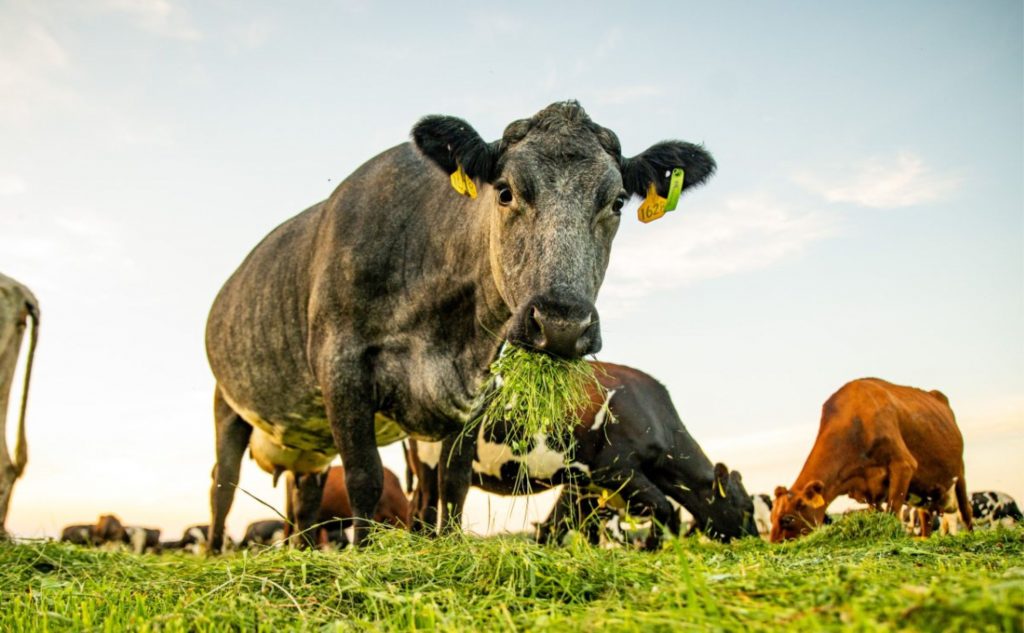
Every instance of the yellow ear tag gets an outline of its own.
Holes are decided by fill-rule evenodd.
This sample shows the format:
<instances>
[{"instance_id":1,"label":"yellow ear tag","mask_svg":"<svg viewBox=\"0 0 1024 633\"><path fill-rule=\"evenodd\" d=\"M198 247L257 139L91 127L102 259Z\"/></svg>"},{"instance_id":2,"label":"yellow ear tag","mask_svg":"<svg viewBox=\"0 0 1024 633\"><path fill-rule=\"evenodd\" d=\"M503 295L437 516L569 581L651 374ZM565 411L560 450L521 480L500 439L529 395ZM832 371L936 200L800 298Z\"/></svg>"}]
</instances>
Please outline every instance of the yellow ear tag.
<instances>
[{"instance_id":1,"label":"yellow ear tag","mask_svg":"<svg viewBox=\"0 0 1024 633\"><path fill-rule=\"evenodd\" d=\"M722 498L726 498L726 494L725 490L721 481L716 479L716 483L718 490L719 494Z\"/></svg>"},{"instance_id":2,"label":"yellow ear tag","mask_svg":"<svg viewBox=\"0 0 1024 633\"><path fill-rule=\"evenodd\" d=\"M816 494L808 503L809 507L816 509L821 507L825 505L825 502L823 498L820 494Z\"/></svg>"},{"instance_id":3,"label":"yellow ear tag","mask_svg":"<svg viewBox=\"0 0 1024 633\"><path fill-rule=\"evenodd\" d=\"M458 170L450 175L450 181L453 188L461 195L467 196L475 200L477 196L477 190L474 182L466 173L460 164L457 162Z\"/></svg>"},{"instance_id":4,"label":"yellow ear tag","mask_svg":"<svg viewBox=\"0 0 1024 633\"><path fill-rule=\"evenodd\" d=\"M649 185L646 197L638 210L638 219L645 224L660 218L667 212L675 210L682 189L684 178L684 170L680 168L672 169L669 185L668 198L658 195L656 186L652 181Z\"/></svg>"}]
</instances>

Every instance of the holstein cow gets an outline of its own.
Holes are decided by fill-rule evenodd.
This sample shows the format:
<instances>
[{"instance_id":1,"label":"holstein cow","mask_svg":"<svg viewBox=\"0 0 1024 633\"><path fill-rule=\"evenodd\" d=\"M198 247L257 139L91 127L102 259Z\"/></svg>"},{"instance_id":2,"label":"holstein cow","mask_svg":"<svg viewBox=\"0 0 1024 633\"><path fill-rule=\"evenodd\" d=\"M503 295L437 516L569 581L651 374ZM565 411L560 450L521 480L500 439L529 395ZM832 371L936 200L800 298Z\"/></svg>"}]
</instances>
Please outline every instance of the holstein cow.
<instances>
[{"instance_id":1,"label":"holstein cow","mask_svg":"<svg viewBox=\"0 0 1024 633\"><path fill-rule=\"evenodd\" d=\"M562 357L578 358L601 349L599 320L594 303L606 269L621 210L630 194L667 196L672 168L685 170L684 191L706 181L716 164L700 146L676 141L658 143L634 158L623 158L617 135L593 122L578 103L564 101L509 125L499 140L485 143L467 122L448 116L427 116L412 128L413 142L401 144L368 161L338 186L330 197L280 225L257 245L220 291L212 307L206 333L208 359L215 376L216 461L211 492L211 551L219 551L245 448L251 446L256 461L268 472L292 471L297 483L293 497L297 531L305 533L317 520L324 479L319 476L338 452L346 466L356 545L362 541L383 488L383 472L377 446L406 436L436 440L458 432L467 420L503 339Z\"/></svg>"},{"instance_id":2,"label":"holstein cow","mask_svg":"<svg viewBox=\"0 0 1024 633\"><path fill-rule=\"evenodd\" d=\"M60 541L85 546L93 545L93 533L95 529L95 525L91 524L78 524L67 526L63 528Z\"/></svg>"},{"instance_id":3,"label":"holstein cow","mask_svg":"<svg viewBox=\"0 0 1024 633\"><path fill-rule=\"evenodd\" d=\"M963 441L947 398L940 392L895 385L880 379L868 378L850 382L842 387L825 402L816 442L802 470L791 488L777 487L773 511L771 541L776 542L806 534L823 522L828 504L843 493L878 510L884 503L889 512L898 514L905 503L933 512L951 511L958 505L966 526L971 528L971 513L964 480ZM930 522L924 521L923 535L927 536Z\"/></svg>"},{"instance_id":4,"label":"holstein cow","mask_svg":"<svg viewBox=\"0 0 1024 633\"><path fill-rule=\"evenodd\" d=\"M761 493L752 495L751 498L754 510L753 514L758 533L763 538L769 538L771 530L771 524L772 500L770 496L766 494Z\"/></svg>"},{"instance_id":5,"label":"holstein cow","mask_svg":"<svg viewBox=\"0 0 1024 633\"><path fill-rule=\"evenodd\" d=\"M283 544L285 537L285 529L286 525L285 521L270 519L272 520L263 520L254 522L248 525L242 540L239 544L239 548L243 549L255 545L270 546Z\"/></svg>"},{"instance_id":6,"label":"holstein cow","mask_svg":"<svg viewBox=\"0 0 1024 633\"><path fill-rule=\"evenodd\" d=\"M344 530L352 523L352 512L346 482L344 466L333 466L328 471L317 523L321 525L317 540L319 544L333 543L343 547L349 543ZM383 468L383 490L373 518L374 522L407 530L411 523L411 515L410 505L396 474L389 469ZM288 480L289 492L287 499L292 497L290 490L295 484L290 476ZM285 537L291 536L290 524L285 523ZM286 511L290 521L294 520L292 516L293 511L289 506Z\"/></svg>"},{"instance_id":7,"label":"holstein cow","mask_svg":"<svg viewBox=\"0 0 1024 633\"><path fill-rule=\"evenodd\" d=\"M669 499L676 501L694 516L694 525L714 537L725 541L748 534L757 535L751 502L738 473L721 464L713 465L683 425L664 386L646 373L621 365L593 362L603 393L592 393L590 406L583 412L570 440L562 441L540 435L519 443L515 429L505 422L481 427L475 442L447 439L439 450L438 445L414 442L421 485L413 495L417 516L429 527L434 525L437 505L461 508L469 485L452 495L438 495L437 474L433 471L439 467L442 480L455 463L469 463L460 453L471 453L472 484L486 491L506 495L542 491L561 484L568 484L541 539L560 536L579 519L592 514L591 495L581 493L589 487L607 490L625 501L632 516L649 516L674 534L680 534L680 515ZM644 546L653 549L660 545L661 530L652 529ZM559 451L558 447L572 445L572 456Z\"/></svg>"},{"instance_id":8,"label":"holstein cow","mask_svg":"<svg viewBox=\"0 0 1024 633\"><path fill-rule=\"evenodd\" d=\"M150 553L159 553L161 549L160 537L161 529L150 528L135 526L124 526L125 534L124 543L128 545L135 554Z\"/></svg>"},{"instance_id":9,"label":"holstein cow","mask_svg":"<svg viewBox=\"0 0 1024 633\"><path fill-rule=\"evenodd\" d=\"M28 288L7 276L0 274L0 539L6 535L5 522L15 481L22 476L28 460L25 421L25 414L35 349L37 342L40 312L37 300ZM8 451L7 442L6 419L11 391L24 332L30 319L32 324L22 391L14 456L13 460Z\"/></svg>"},{"instance_id":10,"label":"holstein cow","mask_svg":"<svg viewBox=\"0 0 1024 633\"><path fill-rule=\"evenodd\" d=\"M160 550L171 550L178 549L187 551L194 554L200 554L206 550L209 539L209 525L194 525L186 528L180 540L174 541L167 541L160 543ZM233 549L234 545L232 539L225 534L224 549Z\"/></svg>"},{"instance_id":11,"label":"holstein cow","mask_svg":"<svg viewBox=\"0 0 1024 633\"><path fill-rule=\"evenodd\" d=\"M1015 500L1009 494L993 491L973 492L971 497L972 513L972 520L978 525L985 527L994 527L999 525L1010 527L1024 520L1021 510Z\"/></svg>"}]
</instances>

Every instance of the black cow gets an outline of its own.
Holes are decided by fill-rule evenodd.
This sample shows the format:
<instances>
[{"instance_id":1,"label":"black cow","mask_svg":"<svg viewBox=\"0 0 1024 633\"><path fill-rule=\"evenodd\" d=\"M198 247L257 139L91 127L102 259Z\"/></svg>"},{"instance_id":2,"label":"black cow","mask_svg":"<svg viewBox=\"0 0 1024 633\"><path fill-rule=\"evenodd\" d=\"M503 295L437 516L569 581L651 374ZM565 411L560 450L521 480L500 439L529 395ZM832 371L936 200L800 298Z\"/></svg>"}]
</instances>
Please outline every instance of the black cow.
<instances>
[{"instance_id":1,"label":"black cow","mask_svg":"<svg viewBox=\"0 0 1024 633\"><path fill-rule=\"evenodd\" d=\"M286 525L284 521L278 520L260 520L252 523L247 527L242 540L239 544L239 548L243 549L255 545L272 546L278 544L283 543L286 535L285 530Z\"/></svg>"},{"instance_id":2,"label":"black cow","mask_svg":"<svg viewBox=\"0 0 1024 633\"><path fill-rule=\"evenodd\" d=\"M261 467L272 473L292 471L298 483L293 501L298 529L312 538L326 467L338 452L347 470L356 545L362 541L382 490L382 466L376 446L409 435L440 440L462 429L503 340L567 358L578 358L601 349L599 319L594 305L607 265L622 206L631 194L667 196L672 168L685 170L684 191L705 181L716 168L712 157L700 146L676 141L660 142L634 158L623 157L617 135L593 122L577 102L563 102L509 125L500 139L487 144L464 120L446 116L427 116L412 129L413 140L386 151L358 168L328 198L280 225L257 246L220 290L209 315L206 336L208 358L215 377L216 460L211 491L211 551L218 552L246 446ZM456 489L466 482L448 479Z\"/></svg>"},{"instance_id":3,"label":"black cow","mask_svg":"<svg viewBox=\"0 0 1024 633\"><path fill-rule=\"evenodd\" d=\"M591 404L583 414L571 440L573 455L563 453L556 447L568 445L542 436L530 438L522 448L514 448L516 435L507 423L480 429L475 442L446 440L440 450L436 444L413 443L420 483L414 495L414 511L428 530L434 525L439 497L435 469L440 465L442 480L454 467L471 462L471 484L496 494L523 494L528 481L531 493L563 484L568 484L540 540L559 537L578 520L594 514L594 496L583 492L587 487L603 489L626 502L630 516L650 516L674 534L680 534L681 520L672 499L694 516L694 526L713 537L726 541L745 535L757 535L750 496L745 491L739 474L722 464L713 465L683 425L664 386L642 371L620 365L593 363L604 393L592 393ZM460 509L468 486L457 496L441 496L441 507L451 504ZM651 530L644 546L650 549L660 546L660 530Z\"/></svg>"},{"instance_id":4,"label":"black cow","mask_svg":"<svg viewBox=\"0 0 1024 633\"><path fill-rule=\"evenodd\" d=\"M78 545L89 546L96 544L93 537L95 530L95 524L79 524L67 526L62 530L61 542L66 542Z\"/></svg>"}]
</instances>

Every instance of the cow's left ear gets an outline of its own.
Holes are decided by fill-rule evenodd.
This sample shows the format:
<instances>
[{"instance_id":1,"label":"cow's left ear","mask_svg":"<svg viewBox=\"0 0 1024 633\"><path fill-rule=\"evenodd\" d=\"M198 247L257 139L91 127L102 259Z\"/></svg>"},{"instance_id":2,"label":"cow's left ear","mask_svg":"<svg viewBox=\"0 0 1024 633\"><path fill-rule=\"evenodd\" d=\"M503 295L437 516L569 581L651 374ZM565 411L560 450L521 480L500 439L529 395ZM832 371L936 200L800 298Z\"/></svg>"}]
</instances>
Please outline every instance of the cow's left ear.
<instances>
[{"instance_id":1,"label":"cow's left ear","mask_svg":"<svg viewBox=\"0 0 1024 633\"><path fill-rule=\"evenodd\" d=\"M412 137L417 148L448 174L456 172L460 165L469 177L490 183L495 178L498 153L498 143L486 143L472 127L464 120L454 117L439 115L430 115L421 119L412 129Z\"/></svg>"},{"instance_id":2,"label":"cow's left ear","mask_svg":"<svg viewBox=\"0 0 1024 633\"><path fill-rule=\"evenodd\" d=\"M714 172L716 168L715 160L702 146L682 141L663 141L654 145L635 157L622 159L622 172L624 188L630 193L643 197L647 195L649 184L654 183L659 195L666 197L668 193L670 174L675 167L684 169L683 191L703 184Z\"/></svg>"},{"instance_id":3,"label":"cow's left ear","mask_svg":"<svg viewBox=\"0 0 1024 633\"><path fill-rule=\"evenodd\" d=\"M821 507L826 504L822 496L824 489L824 485L822 481L818 480L814 480L806 485L803 492L803 501L812 508L816 509Z\"/></svg>"}]
</instances>

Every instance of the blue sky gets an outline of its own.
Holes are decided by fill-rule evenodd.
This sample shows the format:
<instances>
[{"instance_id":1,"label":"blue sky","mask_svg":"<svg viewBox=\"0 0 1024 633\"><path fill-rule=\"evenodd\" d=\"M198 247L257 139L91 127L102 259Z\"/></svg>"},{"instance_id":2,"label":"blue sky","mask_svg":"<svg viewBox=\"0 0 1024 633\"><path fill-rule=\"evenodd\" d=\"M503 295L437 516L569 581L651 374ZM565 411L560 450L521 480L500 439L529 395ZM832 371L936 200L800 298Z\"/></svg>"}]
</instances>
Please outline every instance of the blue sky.
<instances>
[{"instance_id":1,"label":"blue sky","mask_svg":"<svg viewBox=\"0 0 1024 633\"><path fill-rule=\"evenodd\" d=\"M253 245L275 225L327 195L355 166L404 139L423 114L444 113L467 118L487 139L553 101L577 97L596 121L618 132L628 155L666 137L706 143L720 170L707 186L683 199L678 211L652 224L623 221L599 304L606 347L599 358L640 367L666 383L685 421L710 455L742 471L752 493L792 482L814 440L821 403L845 381L868 374L948 393L967 439L967 484L1024 495L1024 160L1022 9L1019 2L901 3L448 3L442 12L421 3L182 3L169 0L89 0L82 2L0 2L0 269L35 289L45 315L29 417L31 465L15 493L8 527L37 535L109 511L170 530L206 520L206 492L212 456L211 389L202 340L206 312L218 288ZM242 485L271 502L282 496L254 464L246 464ZM236 532L266 509L239 498L229 524ZM493 524L522 522L502 501L489 500ZM487 500L476 497L477 526L487 524ZM401 467L392 448L384 458Z\"/></svg>"}]
</instances>

